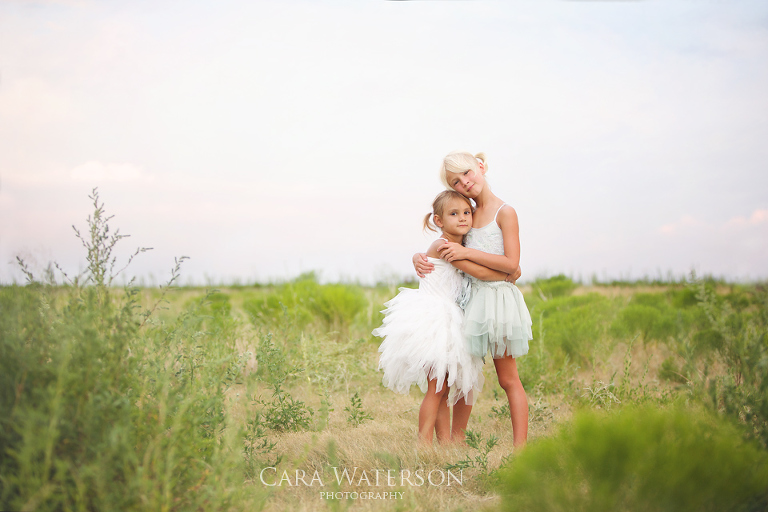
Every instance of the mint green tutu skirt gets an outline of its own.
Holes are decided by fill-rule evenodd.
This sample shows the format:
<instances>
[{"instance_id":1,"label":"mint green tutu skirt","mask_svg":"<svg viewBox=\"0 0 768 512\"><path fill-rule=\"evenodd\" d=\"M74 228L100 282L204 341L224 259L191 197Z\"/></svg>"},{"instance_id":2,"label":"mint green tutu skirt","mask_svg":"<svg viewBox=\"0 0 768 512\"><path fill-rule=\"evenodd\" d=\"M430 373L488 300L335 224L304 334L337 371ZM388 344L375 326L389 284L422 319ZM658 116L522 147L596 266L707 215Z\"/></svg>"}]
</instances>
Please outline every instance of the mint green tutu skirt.
<instances>
[{"instance_id":1,"label":"mint green tutu skirt","mask_svg":"<svg viewBox=\"0 0 768 512\"><path fill-rule=\"evenodd\" d=\"M494 359L507 356L518 357L527 354L529 347L528 341L533 339L531 318L522 294L515 285L502 281L487 282L472 278L470 299L465 309L464 330L468 351L473 355L483 357L489 352Z\"/></svg>"}]
</instances>

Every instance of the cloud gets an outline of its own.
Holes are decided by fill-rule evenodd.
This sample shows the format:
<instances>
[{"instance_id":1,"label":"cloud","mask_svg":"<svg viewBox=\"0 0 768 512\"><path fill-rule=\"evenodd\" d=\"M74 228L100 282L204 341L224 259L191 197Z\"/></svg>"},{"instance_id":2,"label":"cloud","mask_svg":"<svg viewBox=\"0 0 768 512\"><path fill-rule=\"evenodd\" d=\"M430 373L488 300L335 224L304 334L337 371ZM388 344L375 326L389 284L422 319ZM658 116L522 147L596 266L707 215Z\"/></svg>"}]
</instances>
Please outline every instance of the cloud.
<instances>
[{"instance_id":1,"label":"cloud","mask_svg":"<svg viewBox=\"0 0 768 512\"><path fill-rule=\"evenodd\" d=\"M757 226L763 224L768 224L768 209L758 209L753 212L749 218L740 216L732 218L728 221L727 226L732 227L740 227Z\"/></svg>"},{"instance_id":2,"label":"cloud","mask_svg":"<svg viewBox=\"0 0 768 512\"><path fill-rule=\"evenodd\" d=\"M656 230L657 238L650 240L646 247L650 249L645 257L649 261L658 260L661 268L663 263L671 266L674 271L695 268L698 273L726 276L731 279L764 279L768 270L764 254L768 254L768 209L758 208L748 215L708 220L690 215L683 216L678 221L661 226Z\"/></svg>"},{"instance_id":3,"label":"cloud","mask_svg":"<svg viewBox=\"0 0 768 512\"><path fill-rule=\"evenodd\" d=\"M105 163L97 161L89 161L72 169L70 176L74 181L93 182L97 182L101 183L108 182L150 182L154 180L154 176L146 173L142 167L128 163Z\"/></svg>"},{"instance_id":4,"label":"cloud","mask_svg":"<svg viewBox=\"0 0 768 512\"><path fill-rule=\"evenodd\" d=\"M724 222L705 222L697 219L690 215L684 215L679 221L663 225L659 227L658 232L664 235L674 236L698 231L720 232L737 228L742 228L746 229L755 228L759 228L764 225L768 228L768 209L755 209L749 217L739 216L734 217Z\"/></svg>"},{"instance_id":5,"label":"cloud","mask_svg":"<svg viewBox=\"0 0 768 512\"><path fill-rule=\"evenodd\" d=\"M659 228L659 232L666 235L673 235L683 230L693 227L702 225L701 221L698 221L693 217L689 215L685 215L678 221L674 223L666 224Z\"/></svg>"}]
</instances>

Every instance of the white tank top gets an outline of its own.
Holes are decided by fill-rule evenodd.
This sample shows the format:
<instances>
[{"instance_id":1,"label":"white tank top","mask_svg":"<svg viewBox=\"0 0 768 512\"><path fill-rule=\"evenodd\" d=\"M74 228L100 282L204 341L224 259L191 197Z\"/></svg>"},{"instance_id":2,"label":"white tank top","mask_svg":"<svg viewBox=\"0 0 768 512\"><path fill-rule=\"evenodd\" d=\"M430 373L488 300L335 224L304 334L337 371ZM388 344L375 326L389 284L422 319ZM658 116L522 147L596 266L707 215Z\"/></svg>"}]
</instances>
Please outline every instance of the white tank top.
<instances>
[{"instance_id":1,"label":"white tank top","mask_svg":"<svg viewBox=\"0 0 768 512\"><path fill-rule=\"evenodd\" d=\"M480 228L471 228L467 234L465 240L465 246L474 249L491 254L504 255L504 243L501 229L498 225L496 221L499 211L506 205L505 203L500 206L491 222L485 226Z\"/></svg>"}]
</instances>

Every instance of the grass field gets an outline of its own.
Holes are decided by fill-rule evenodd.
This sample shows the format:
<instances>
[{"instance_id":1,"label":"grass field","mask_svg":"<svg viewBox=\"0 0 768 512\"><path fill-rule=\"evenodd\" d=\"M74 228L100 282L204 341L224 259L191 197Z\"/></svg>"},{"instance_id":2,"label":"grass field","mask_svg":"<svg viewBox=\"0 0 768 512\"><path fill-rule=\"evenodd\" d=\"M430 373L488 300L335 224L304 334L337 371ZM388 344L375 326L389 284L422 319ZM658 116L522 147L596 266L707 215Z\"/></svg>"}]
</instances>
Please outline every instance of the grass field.
<instances>
[{"instance_id":1,"label":"grass field","mask_svg":"<svg viewBox=\"0 0 768 512\"><path fill-rule=\"evenodd\" d=\"M77 279L50 274L39 280L28 271L28 284L0 286L0 510L585 510L766 510L768 506L768 292L763 284L735 284L692 278L689 282L580 284L560 275L522 286L534 323L534 339L518 366L529 398L530 434L528 447L513 452L509 413L490 360L485 364L486 386L471 416L469 445L425 448L416 444L417 416L422 394L397 395L384 388L376 368L379 339L369 333L380 324L382 304L397 293L397 286L366 287L348 284L320 284L311 273L285 283L208 289L172 286L184 267L177 265L166 288L111 287L112 249L119 239L109 232L97 199L86 242L88 271Z\"/></svg>"}]
</instances>

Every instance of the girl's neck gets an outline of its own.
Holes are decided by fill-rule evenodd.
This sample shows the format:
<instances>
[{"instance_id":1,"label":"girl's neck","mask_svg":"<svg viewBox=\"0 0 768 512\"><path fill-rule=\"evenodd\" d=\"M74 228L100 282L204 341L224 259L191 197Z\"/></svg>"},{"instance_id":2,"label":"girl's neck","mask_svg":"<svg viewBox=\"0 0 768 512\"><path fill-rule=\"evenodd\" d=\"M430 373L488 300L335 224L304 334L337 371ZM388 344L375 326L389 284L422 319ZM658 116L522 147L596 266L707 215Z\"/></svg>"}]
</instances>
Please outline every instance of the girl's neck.
<instances>
[{"instance_id":1,"label":"girl's neck","mask_svg":"<svg viewBox=\"0 0 768 512\"><path fill-rule=\"evenodd\" d=\"M496 203L501 204L502 202L498 197L493 194L486 184L478 197L474 198L475 203L477 209L483 209L489 206L493 207Z\"/></svg>"},{"instance_id":2,"label":"girl's neck","mask_svg":"<svg viewBox=\"0 0 768 512\"><path fill-rule=\"evenodd\" d=\"M457 243L461 244L463 240L463 235L457 235L448 233L444 231L442 233L442 238L447 239L448 241Z\"/></svg>"}]
</instances>

